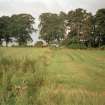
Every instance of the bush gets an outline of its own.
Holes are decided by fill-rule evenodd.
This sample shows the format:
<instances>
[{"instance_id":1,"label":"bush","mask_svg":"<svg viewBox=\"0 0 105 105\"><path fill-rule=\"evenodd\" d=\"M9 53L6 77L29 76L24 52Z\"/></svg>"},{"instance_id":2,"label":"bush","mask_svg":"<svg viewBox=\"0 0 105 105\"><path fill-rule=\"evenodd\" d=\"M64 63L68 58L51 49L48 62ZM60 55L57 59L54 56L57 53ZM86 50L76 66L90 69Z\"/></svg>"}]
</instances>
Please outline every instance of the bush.
<instances>
[{"instance_id":1,"label":"bush","mask_svg":"<svg viewBox=\"0 0 105 105\"><path fill-rule=\"evenodd\" d=\"M42 41L38 41L35 45L35 47L43 47L43 42Z\"/></svg>"},{"instance_id":2,"label":"bush","mask_svg":"<svg viewBox=\"0 0 105 105\"><path fill-rule=\"evenodd\" d=\"M104 45L100 47L101 50L105 50L105 45Z\"/></svg>"},{"instance_id":3,"label":"bush","mask_svg":"<svg viewBox=\"0 0 105 105\"><path fill-rule=\"evenodd\" d=\"M68 47L72 49L86 49L87 47L83 44L77 43L73 43L68 46Z\"/></svg>"}]
</instances>

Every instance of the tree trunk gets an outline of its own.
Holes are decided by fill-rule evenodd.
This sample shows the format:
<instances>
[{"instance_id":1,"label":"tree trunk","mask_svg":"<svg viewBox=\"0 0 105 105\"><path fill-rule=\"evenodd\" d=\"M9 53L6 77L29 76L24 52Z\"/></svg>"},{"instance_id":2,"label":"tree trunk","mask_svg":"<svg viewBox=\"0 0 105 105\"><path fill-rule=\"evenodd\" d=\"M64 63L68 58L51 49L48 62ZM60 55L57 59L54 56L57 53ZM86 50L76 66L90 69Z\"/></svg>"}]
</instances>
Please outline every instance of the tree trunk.
<instances>
[{"instance_id":1,"label":"tree trunk","mask_svg":"<svg viewBox=\"0 0 105 105\"><path fill-rule=\"evenodd\" d=\"M6 40L6 47L8 47L8 42Z\"/></svg>"}]
</instances>

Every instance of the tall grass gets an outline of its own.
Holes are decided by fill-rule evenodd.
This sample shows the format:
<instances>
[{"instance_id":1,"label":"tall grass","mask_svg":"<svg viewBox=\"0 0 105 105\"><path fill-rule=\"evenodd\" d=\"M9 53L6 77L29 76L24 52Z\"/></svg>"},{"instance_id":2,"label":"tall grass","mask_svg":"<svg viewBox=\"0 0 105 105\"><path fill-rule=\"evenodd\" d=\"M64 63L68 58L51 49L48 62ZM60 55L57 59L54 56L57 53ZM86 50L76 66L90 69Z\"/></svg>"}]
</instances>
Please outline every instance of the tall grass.
<instances>
[{"instance_id":1,"label":"tall grass","mask_svg":"<svg viewBox=\"0 0 105 105\"><path fill-rule=\"evenodd\" d=\"M105 78L104 73L105 73L104 69L105 59L102 57L105 57L105 53L103 52L97 51L87 51L62 49L57 50L53 49L54 50L42 49L17 49L7 49L3 49L0 53L0 101L0 105L105 105L105 98L104 100L105 94L104 89L105 87L104 82ZM30 56L32 51L33 56ZM20 53L18 52L22 52L22 54ZM41 52L41 54L38 53ZM95 59L98 58L98 60ZM23 57L26 56L28 57Z\"/></svg>"},{"instance_id":2,"label":"tall grass","mask_svg":"<svg viewBox=\"0 0 105 105\"><path fill-rule=\"evenodd\" d=\"M38 92L39 92L41 87L44 86L46 78L46 66L42 59L42 58L38 60L32 60L28 58L25 58L21 60L9 57L1 57L0 60L0 105L36 105L37 97Z\"/></svg>"}]
</instances>

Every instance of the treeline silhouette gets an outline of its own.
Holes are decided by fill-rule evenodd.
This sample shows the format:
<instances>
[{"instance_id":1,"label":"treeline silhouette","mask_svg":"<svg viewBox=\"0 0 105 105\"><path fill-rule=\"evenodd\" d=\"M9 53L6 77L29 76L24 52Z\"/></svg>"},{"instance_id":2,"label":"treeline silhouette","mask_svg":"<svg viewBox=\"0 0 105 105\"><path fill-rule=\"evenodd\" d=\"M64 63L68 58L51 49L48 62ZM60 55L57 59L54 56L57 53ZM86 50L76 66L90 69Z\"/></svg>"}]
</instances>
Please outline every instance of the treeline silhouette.
<instances>
[{"instance_id":1,"label":"treeline silhouette","mask_svg":"<svg viewBox=\"0 0 105 105\"><path fill-rule=\"evenodd\" d=\"M40 34L39 38L44 40L45 41L49 44L56 44L66 46L70 48L88 48L92 47L95 48L102 47L100 48L105 48L105 8L100 9L98 9L94 16L92 13L80 8L74 10L72 10L67 13L63 12L58 13L60 14L52 13L42 13L39 17L40 23L37 30L41 33ZM2 42L5 41L8 46L9 41L10 42L11 42L15 41L18 42L20 46L23 45L27 45L27 43L32 41L31 34L36 31L36 29L34 29L33 24L35 24L34 20L35 18L29 14L21 14L17 15L12 15L11 17L7 16L4 16L0 17L0 43L2 46Z\"/></svg>"}]
</instances>

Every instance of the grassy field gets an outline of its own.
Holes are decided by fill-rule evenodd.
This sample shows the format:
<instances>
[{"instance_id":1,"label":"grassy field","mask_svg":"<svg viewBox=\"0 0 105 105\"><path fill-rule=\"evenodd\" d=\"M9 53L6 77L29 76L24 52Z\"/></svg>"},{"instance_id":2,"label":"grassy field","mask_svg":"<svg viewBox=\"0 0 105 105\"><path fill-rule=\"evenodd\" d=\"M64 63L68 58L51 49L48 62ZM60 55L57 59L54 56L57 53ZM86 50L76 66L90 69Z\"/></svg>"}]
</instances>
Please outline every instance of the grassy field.
<instances>
[{"instance_id":1,"label":"grassy field","mask_svg":"<svg viewBox=\"0 0 105 105\"><path fill-rule=\"evenodd\" d=\"M0 101L0 105L105 105L105 55L105 51L93 50L77 50L63 49L33 48L0 48Z\"/></svg>"}]
</instances>

